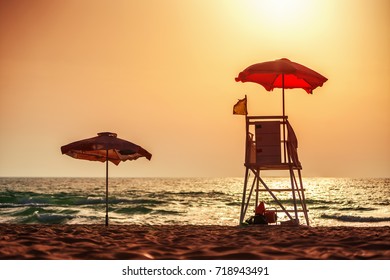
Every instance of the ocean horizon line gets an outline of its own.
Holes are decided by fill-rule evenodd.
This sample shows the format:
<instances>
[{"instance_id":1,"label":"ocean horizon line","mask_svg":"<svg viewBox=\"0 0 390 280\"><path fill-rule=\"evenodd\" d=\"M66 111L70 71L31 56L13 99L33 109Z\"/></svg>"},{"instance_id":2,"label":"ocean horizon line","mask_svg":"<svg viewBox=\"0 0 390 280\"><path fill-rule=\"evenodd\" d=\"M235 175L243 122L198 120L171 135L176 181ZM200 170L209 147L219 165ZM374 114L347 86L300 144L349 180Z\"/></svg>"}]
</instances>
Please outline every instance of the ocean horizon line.
<instances>
[{"instance_id":1,"label":"ocean horizon line","mask_svg":"<svg viewBox=\"0 0 390 280\"><path fill-rule=\"evenodd\" d=\"M194 179L198 178L200 179L229 178L244 178L244 175L240 176L109 176L109 180L112 179L132 179L130 178L139 179L181 179ZM42 176L0 176L0 178L54 178L52 179L59 178L59 179L66 178L86 178L105 179L105 176L46 176ZM303 174L302 178L313 178L346 179L390 179L390 176L386 177L378 176L363 176L359 177L349 176L304 176ZM284 176L280 175L266 175L261 177L270 178L289 178L288 174Z\"/></svg>"}]
</instances>

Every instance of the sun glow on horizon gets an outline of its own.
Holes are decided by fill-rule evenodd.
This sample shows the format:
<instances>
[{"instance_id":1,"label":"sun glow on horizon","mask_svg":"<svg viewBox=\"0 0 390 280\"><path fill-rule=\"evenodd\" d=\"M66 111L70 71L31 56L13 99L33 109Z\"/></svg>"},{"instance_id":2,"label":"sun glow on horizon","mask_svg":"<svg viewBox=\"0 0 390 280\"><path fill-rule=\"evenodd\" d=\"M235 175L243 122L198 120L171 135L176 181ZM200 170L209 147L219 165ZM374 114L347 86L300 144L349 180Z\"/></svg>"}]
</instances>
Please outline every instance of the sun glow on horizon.
<instances>
[{"instance_id":1,"label":"sun glow on horizon","mask_svg":"<svg viewBox=\"0 0 390 280\"><path fill-rule=\"evenodd\" d=\"M239 3L233 2L229 8L229 13L236 19L234 26L231 27L231 30L236 29L238 34L243 34L247 36L251 35L254 40L260 40L268 44L269 42L286 44L292 42L302 42L317 35L319 31L327 28L328 18L319 16L333 9L332 4L325 1L293 0L248 0L246 1L239 1ZM282 48L288 50L289 47ZM287 52L283 56L288 56Z\"/></svg>"}]
</instances>

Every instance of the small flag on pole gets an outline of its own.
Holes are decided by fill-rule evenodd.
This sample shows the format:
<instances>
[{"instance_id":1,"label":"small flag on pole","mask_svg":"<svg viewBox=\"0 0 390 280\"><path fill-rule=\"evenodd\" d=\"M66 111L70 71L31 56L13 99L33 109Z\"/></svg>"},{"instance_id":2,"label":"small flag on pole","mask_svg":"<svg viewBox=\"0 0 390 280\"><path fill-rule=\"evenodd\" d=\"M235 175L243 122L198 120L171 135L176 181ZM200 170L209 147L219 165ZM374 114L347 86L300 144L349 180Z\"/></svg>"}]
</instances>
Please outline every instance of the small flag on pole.
<instances>
[{"instance_id":1,"label":"small flag on pole","mask_svg":"<svg viewBox=\"0 0 390 280\"><path fill-rule=\"evenodd\" d=\"M239 99L237 103L234 105L233 110L233 114L243 115L247 115L248 114L247 109L247 100L246 95L244 99Z\"/></svg>"}]
</instances>

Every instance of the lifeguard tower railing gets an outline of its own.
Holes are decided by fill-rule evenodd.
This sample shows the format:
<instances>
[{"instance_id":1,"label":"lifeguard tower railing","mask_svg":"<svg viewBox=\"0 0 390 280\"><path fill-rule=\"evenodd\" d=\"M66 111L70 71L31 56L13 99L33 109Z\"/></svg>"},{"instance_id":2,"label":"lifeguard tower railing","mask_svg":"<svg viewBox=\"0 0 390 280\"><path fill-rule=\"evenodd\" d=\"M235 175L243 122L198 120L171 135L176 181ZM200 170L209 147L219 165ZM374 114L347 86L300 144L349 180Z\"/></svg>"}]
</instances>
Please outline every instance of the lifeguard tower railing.
<instances>
[{"instance_id":1,"label":"lifeguard tower railing","mask_svg":"<svg viewBox=\"0 0 390 280\"><path fill-rule=\"evenodd\" d=\"M283 212L288 220L280 222L287 224L299 224L299 213L303 213L304 219L307 225L309 225L308 211L306 206L305 197L301 173L302 166L299 160L297 151L298 145L297 138L287 116L246 116L246 120L245 175L240 218L240 224L243 223L248 210L249 205L254 201L254 210L259 203L259 193L263 195L268 193L274 200L276 207L275 212ZM290 185L287 187L270 187L262 176L262 171L279 171L286 170L290 178ZM276 194L283 192L291 192L292 206L290 202L290 208L284 206ZM253 175L252 183L249 182L251 172ZM253 191L256 191L253 200Z\"/></svg>"}]
</instances>

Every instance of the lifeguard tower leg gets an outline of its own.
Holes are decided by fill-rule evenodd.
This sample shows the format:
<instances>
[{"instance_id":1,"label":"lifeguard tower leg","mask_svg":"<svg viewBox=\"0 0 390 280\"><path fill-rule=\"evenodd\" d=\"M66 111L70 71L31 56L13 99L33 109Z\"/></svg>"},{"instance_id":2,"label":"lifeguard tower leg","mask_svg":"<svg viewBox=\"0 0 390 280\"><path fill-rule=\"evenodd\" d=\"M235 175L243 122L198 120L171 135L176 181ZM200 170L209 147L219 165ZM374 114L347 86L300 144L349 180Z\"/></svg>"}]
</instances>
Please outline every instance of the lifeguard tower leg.
<instances>
[{"instance_id":1,"label":"lifeguard tower leg","mask_svg":"<svg viewBox=\"0 0 390 280\"><path fill-rule=\"evenodd\" d=\"M242 200L241 208L240 219L240 224L242 224L245 216L244 205L245 207L245 199L247 188L248 178L249 172L247 167L246 169L244 183L243 193Z\"/></svg>"},{"instance_id":2,"label":"lifeguard tower leg","mask_svg":"<svg viewBox=\"0 0 390 280\"><path fill-rule=\"evenodd\" d=\"M299 179L300 183L300 186L302 194L302 202L303 202L302 204L305 217L307 226L309 226L309 222L308 211L306 205L305 197L304 192L303 184L300 170L298 170Z\"/></svg>"},{"instance_id":3,"label":"lifeguard tower leg","mask_svg":"<svg viewBox=\"0 0 390 280\"><path fill-rule=\"evenodd\" d=\"M290 167L290 177L292 193L293 198L294 210L295 216L295 220L297 223L299 222L298 217L298 212L296 200L296 194L294 178L295 176L294 172L291 166Z\"/></svg>"}]
</instances>

